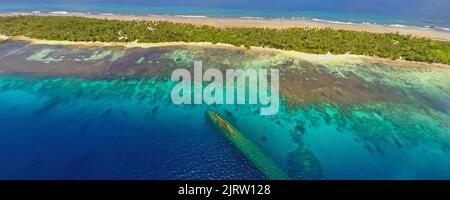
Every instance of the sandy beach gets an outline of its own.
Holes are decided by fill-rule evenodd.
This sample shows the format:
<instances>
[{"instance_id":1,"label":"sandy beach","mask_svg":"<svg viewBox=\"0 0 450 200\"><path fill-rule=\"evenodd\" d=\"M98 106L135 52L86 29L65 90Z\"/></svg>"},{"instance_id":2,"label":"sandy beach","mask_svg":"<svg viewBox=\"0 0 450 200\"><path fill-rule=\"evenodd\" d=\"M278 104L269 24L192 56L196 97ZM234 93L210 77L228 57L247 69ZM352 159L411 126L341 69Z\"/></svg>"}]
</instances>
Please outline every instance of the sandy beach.
<instances>
[{"instance_id":1,"label":"sandy beach","mask_svg":"<svg viewBox=\"0 0 450 200\"><path fill-rule=\"evenodd\" d=\"M278 29L282 29L294 27L323 28L341 29L345 30L360 31L364 31L378 33L397 33L405 35L411 35L419 37L423 37L435 40L450 42L450 31L438 30L437 29L413 27L407 26L390 26L384 25L364 24L342 23L335 23L320 21L301 19L261 19L225 18L177 16L161 15L112 15L90 14L23 14L0 14L0 16L28 15L51 16L75 16L91 18L104 19L129 20L146 21L144 20L159 21L167 21L181 23L188 23L198 25L207 25L221 28L234 27L254 27Z\"/></svg>"},{"instance_id":2,"label":"sandy beach","mask_svg":"<svg viewBox=\"0 0 450 200\"><path fill-rule=\"evenodd\" d=\"M147 48L166 47L189 46L201 47L210 48L219 48L235 50L250 50L243 46L239 47L230 44L218 43L214 44L209 42L173 42L151 43L127 42L83 42L65 41L45 40L30 38L22 36L16 36L9 39L28 42L35 45L60 45L67 46L90 47L111 47L134 48ZM286 55L306 59L304 60L313 61L336 62L353 60L354 61L360 58L367 57L362 55L346 54L335 55L331 54L313 54L294 51L276 49L272 48L262 47L257 47L253 46L249 48L252 51L257 51L272 52L281 53Z\"/></svg>"},{"instance_id":3,"label":"sandy beach","mask_svg":"<svg viewBox=\"0 0 450 200\"><path fill-rule=\"evenodd\" d=\"M83 47L110 47L133 48L147 48L168 47L187 46L211 48L218 48L234 50L238 50L256 52L275 53L290 57L304 60L309 62L320 63L330 63L334 64L351 63L358 63L367 62L382 63L404 67L406 66L419 68L428 67L448 73L450 70L449 65L438 63L430 63L414 61L408 61L399 59L395 60L371 56L350 54L350 53L337 55L333 54L314 54L295 51L277 49L265 47L258 47L252 46L250 50L243 46L239 47L230 44L218 43L214 44L209 42L173 42L151 43L125 42L83 42L65 41L43 40L25 37L23 36L15 36L8 39L27 42L36 45L57 45Z\"/></svg>"}]
</instances>

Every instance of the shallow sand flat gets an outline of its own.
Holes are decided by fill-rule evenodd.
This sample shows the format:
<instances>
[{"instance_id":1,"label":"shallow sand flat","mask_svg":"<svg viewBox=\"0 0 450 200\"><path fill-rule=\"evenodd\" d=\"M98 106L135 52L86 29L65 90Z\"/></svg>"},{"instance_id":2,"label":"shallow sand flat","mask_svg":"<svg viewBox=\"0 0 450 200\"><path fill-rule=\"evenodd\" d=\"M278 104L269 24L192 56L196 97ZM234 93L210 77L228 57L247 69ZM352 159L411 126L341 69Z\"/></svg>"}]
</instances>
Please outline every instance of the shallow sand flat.
<instances>
[{"instance_id":1,"label":"shallow sand flat","mask_svg":"<svg viewBox=\"0 0 450 200\"><path fill-rule=\"evenodd\" d=\"M414 27L409 27L405 26L397 27L381 25L359 24L351 24L324 22L320 21L306 20L278 19L253 19L231 18L204 18L173 16L151 15L147 16L139 15L89 15L85 14L81 15L73 14L62 15L54 14L35 14L41 16L75 16L92 18L103 19L134 20L171 21L169 22L188 23L198 25L208 25L222 28L231 27L258 27L280 29L295 27L326 28L349 30L358 31L364 31L378 33L398 33L406 35L410 35L443 41L450 41L450 31L442 31L434 29L430 29ZM0 16L10 16L14 14L0 14Z\"/></svg>"},{"instance_id":2,"label":"shallow sand flat","mask_svg":"<svg viewBox=\"0 0 450 200\"><path fill-rule=\"evenodd\" d=\"M174 42L152 43L124 42L83 42L63 41L43 40L30 38L22 36L17 36L10 38L14 40L23 41L38 45L59 45L66 46L89 47L111 47L134 48L145 48L168 47L175 47L186 46L210 48L219 48L233 50L243 50L249 53L254 52L261 52L282 54L289 57L292 57L314 63L333 63L337 64L348 63L375 62L401 66L407 66L411 67L415 66L420 68L425 65L430 67L439 69L447 72L450 71L449 65L437 63L429 63L401 60L395 60L383 58L351 54L342 54L338 55L328 54L314 54L295 51L275 49L264 47L254 47L252 46L250 50L244 47L237 47L233 45L220 43L215 44L208 42Z\"/></svg>"},{"instance_id":3,"label":"shallow sand flat","mask_svg":"<svg viewBox=\"0 0 450 200\"><path fill-rule=\"evenodd\" d=\"M88 78L141 77L158 77L163 79L169 77L172 71L180 67L192 66L192 62L197 58L202 59L205 68L212 67L222 69L234 67L278 68L282 78L280 82L281 92L285 97L293 102L302 103L333 100L332 102L344 105L349 102L357 102L367 100L375 100L404 101L400 96L391 89L377 82L384 81L389 85L393 82L403 87L413 83L424 88L430 81L432 86L425 89L429 92L441 88L448 84L449 65L414 62L348 54L338 55L327 54L323 55L303 53L299 52L257 47L249 49L223 44L199 43L154 43L150 44L132 43L104 43L56 41L37 40L21 37L22 41L13 39L4 44L4 58L1 57L0 74L19 74L35 76L72 76Z\"/></svg>"},{"instance_id":4,"label":"shallow sand flat","mask_svg":"<svg viewBox=\"0 0 450 200\"><path fill-rule=\"evenodd\" d=\"M67 46L90 47L111 47L134 48L146 48L167 47L188 46L210 48L219 48L233 50L249 50L244 47L238 47L230 44L226 44L220 43L215 44L208 42L174 42L152 43L124 42L81 42L65 41L43 40L30 38L22 36L11 37L14 40L24 41L37 45L58 45ZM312 62L343 63L344 62L360 62L360 58L365 58L365 56L350 54L332 55L334 54L315 54L305 53L294 51L276 49L264 47L253 47L247 52L259 52L276 53L283 54L290 57L293 57Z\"/></svg>"}]
</instances>

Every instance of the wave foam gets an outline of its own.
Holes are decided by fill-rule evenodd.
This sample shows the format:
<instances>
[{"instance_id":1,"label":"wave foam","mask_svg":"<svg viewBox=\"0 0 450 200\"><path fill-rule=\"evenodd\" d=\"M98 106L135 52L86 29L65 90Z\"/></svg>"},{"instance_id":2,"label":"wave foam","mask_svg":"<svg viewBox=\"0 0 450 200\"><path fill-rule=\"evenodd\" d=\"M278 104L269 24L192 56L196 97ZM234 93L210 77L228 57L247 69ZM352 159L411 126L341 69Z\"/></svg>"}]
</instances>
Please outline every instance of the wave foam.
<instances>
[{"instance_id":1,"label":"wave foam","mask_svg":"<svg viewBox=\"0 0 450 200\"><path fill-rule=\"evenodd\" d=\"M98 15L107 16L113 16L116 14L110 13L101 13Z\"/></svg>"},{"instance_id":2,"label":"wave foam","mask_svg":"<svg viewBox=\"0 0 450 200\"><path fill-rule=\"evenodd\" d=\"M434 27L439 30L450 31L450 28L444 27Z\"/></svg>"},{"instance_id":3,"label":"wave foam","mask_svg":"<svg viewBox=\"0 0 450 200\"><path fill-rule=\"evenodd\" d=\"M262 20L265 18L261 17L258 17L248 16L239 17L242 19L253 19Z\"/></svg>"},{"instance_id":4,"label":"wave foam","mask_svg":"<svg viewBox=\"0 0 450 200\"><path fill-rule=\"evenodd\" d=\"M70 13L66 11L51 11L53 12L49 12L49 14L56 14L63 15L67 15Z\"/></svg>"},{"instance_id":5,"label":"wave foam","mask_svg":"<svg viewBox=\"0 0 450 200\"><path fill-rule=\"evenodd\" d=\"M207 18L207 16L197 15L175 15L175 17L190 18Z\"/></svg>"},{"instance_id":6,"label":"wave foam","mask_svg":"<svg viewBox=\"0 0 450 200\"><path fill-rule=\"evenodd\" d=\"M390 24L387 26L401 28L405 28L410 27L405 25L399 24Z\"/></svg>"},{"instance_id":7,"label":"wave foam","mask_svg":"<svg viewBox=\"0 0 450 200\"><path fill-rule=\"evenodd\" d=\"M313 18L312 20L311 18L312 21L323 22L327 23L340 24L352 25L356 23L351 22L335 21L329 20L325 20Z\"/></svg>"},{"instance_id":8,"label":"wave foam","mask_svg":"<svg viewBox=\"0 0 450 200\"><path fill-rule=\"evenodd\" d=\"M59 15L86 15L86 13L80 12L76 12L60 11L51 11L53 12L48 12L48 14Z\"/></svg>"}]
</instances>

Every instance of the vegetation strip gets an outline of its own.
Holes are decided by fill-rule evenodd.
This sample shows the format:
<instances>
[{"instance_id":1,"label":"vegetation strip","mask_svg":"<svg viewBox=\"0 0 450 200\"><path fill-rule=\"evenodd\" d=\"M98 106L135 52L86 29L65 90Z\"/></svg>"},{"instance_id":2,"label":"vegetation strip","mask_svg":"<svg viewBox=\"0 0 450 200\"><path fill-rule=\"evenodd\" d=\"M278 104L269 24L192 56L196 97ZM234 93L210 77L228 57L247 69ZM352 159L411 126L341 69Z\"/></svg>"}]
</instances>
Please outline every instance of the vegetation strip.
<instances>
[{"instance_id":1,"label":"vegetation strip","mask_svg":"<svg viewBox=\"0 0 450 200\"><path fill-rule=\"evenodd\" d=\"M374 33L332 29L328 28L290 28L281 30L264 28L220 28L209 26L198 26L190 24L155 21L126 21L88 18L68 16L9 16L0 18L0 34L11 36L24 36L38 39L70 41L115 42L127 42L136 41L142 43L181 42L200 42L223 43L246 47L255 46L298 51L308 53L324 54L328 53L337 54L349 53L359 55L377 56L377 57L436 63L450 64L450 43L422 38L391 33Z\"/></svg>"}]
</instances>

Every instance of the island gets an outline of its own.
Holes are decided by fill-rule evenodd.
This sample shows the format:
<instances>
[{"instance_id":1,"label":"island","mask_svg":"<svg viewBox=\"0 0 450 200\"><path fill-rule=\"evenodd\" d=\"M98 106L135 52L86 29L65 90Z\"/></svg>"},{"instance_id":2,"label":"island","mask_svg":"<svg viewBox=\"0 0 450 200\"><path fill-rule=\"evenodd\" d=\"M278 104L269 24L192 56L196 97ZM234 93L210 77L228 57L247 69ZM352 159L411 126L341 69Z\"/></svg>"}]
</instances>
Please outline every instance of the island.
<instances>
[{"instance_id":1,"label":"island","mask_svg":"<svg viewBox=\"0 0 450 200\"><path fill-rule=\"evenodd\" d=\"M164 21L136 20L103 19L86 17L70 16L4 16L0 17L0 33L13 38L20 36L33 39L38 39L60 41L89 42L157 43L176 42L209 42L215 44L220 43L249 47L262 47L318 54L347 54L364 55L384 58L435 63L450 64L450 43L446 41L440 41L427 38L395 33L380 33L329 28L294 27L281 29L256 27L223 27Z\"/></svg>"}]
</instances>

